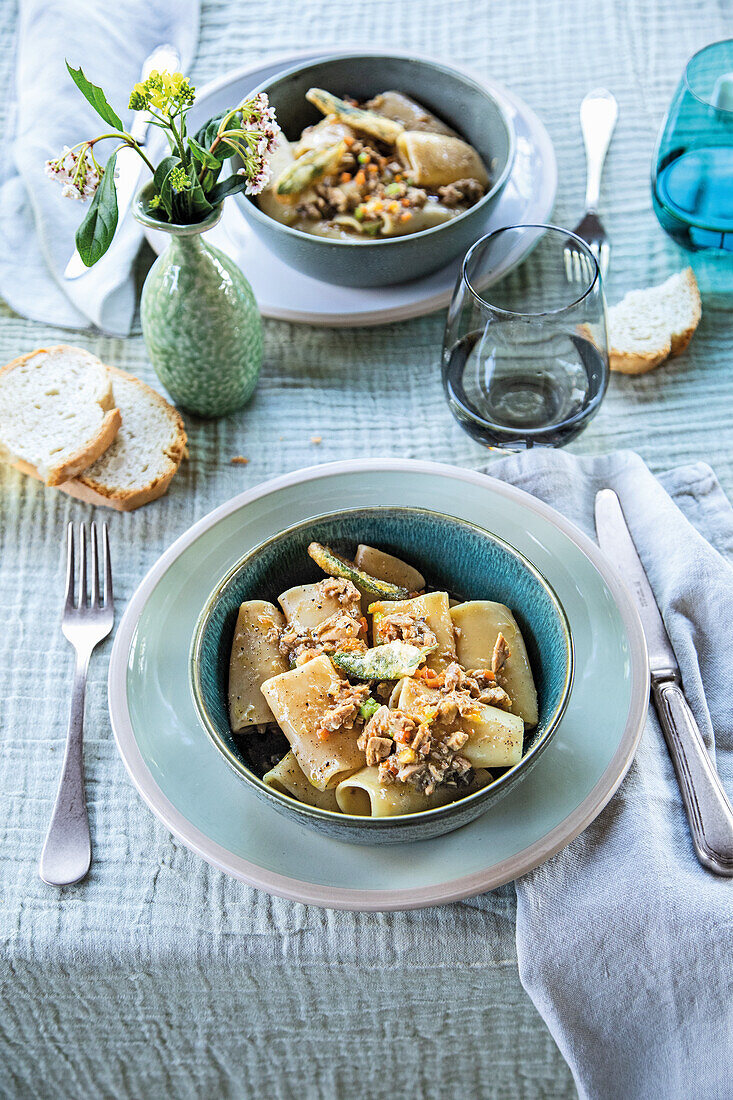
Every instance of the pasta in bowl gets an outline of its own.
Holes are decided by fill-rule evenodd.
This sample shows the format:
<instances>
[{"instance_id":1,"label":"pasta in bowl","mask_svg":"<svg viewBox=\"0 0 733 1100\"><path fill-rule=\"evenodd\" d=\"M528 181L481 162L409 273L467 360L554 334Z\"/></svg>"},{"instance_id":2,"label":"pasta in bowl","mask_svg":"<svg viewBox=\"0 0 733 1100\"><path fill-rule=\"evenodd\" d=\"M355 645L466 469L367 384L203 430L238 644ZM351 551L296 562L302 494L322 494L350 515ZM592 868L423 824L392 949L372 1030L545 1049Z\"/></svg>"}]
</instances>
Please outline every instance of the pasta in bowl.
<instances>
[{"instance_id":1,"label":"pasta in bowl","mask_svg":"<svg viewBox=\"0 0 733 1100\"><path fill-rule=\"evenodd\" d=\"M340 839L365 843L406 841L438 835L476 818L527 773L551 739L563 713L571 688L573 659L569 626L555 593L524 556L501 540L467 522L417 508L350 509L296 525L247 554L218 585L199 619L191 650L192 691L199 716L210 737L240 776L279 811Z\"/></svg>"},{"instance_id":2,"label":"pasta in bowl","mask_svg":"<svg viewBox=\"0 0 733 1100\"><path fill-rule=\"evenodd\" d=\"M422 277L460 255L484 230L487 218L509 177L514 157L514 134L511 119L498 98L469 77L436 62L382 54L338 54L298 66L269 80L258 89L267 93L283 132L271 163L273 177L269 187L258 197L237 196L246 219L272 250L293 267L326 282L355 286L383 286Z\"/></svg>"},{"instance_id":3,"label":"pasta in bowl","mask_svg":"<svg viewBox=\"0 0 733 1100\"><path fill-rule=\"evenodd\" d=\"M273 179L257 200L259 208L276 220L306 233L364 244L418 232L446 223L475 205L489 189L489 173L477 151L435 115L403 92L386 91L361 104L343 99L321 88L310 88L304 97L324 114L322 120L305 128L296 142L290 142L281 131L272 161Z\"/></svg>"}]
</instances>

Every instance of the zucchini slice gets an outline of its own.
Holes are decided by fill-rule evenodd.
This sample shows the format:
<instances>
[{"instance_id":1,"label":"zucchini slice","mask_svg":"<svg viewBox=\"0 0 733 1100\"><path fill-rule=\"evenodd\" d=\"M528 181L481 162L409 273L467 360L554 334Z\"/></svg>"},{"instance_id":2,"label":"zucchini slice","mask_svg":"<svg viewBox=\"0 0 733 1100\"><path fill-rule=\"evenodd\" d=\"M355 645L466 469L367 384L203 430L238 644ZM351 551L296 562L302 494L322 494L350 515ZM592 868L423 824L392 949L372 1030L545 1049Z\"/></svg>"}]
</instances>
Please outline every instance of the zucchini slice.
<instances>
[{"instance_id":1,"label":"zucchini slice","mask_svg":"<svg viewBox=\"0 0 733 1100\"><path fill-rule=\"evenodd\" d=\"M340 669L348 675L361 680L394 680L412 676L423 662L431 649L418 647L401 641L394 641L363 651L338 651L332 654L332 661Z\"/></svg>"},{"instance_id":2,"label":"zucchini slice","mask_svg":"<svg viewBox=\"0 0 733 1100\"><path fill-rule=\"evenodd\" d=\"M402 123L370 111L355 107L324 89L310 88L304 97L327 116L334 115L338 120L387 144L393 145L405 128Z\"/></svg>"},{"instance_id":3,"label":"zucchini slice","mask_svg":"<svg viewBox=\"0 0 733 1100\"><path fill-rule=\"evenodd\" d=\"M334 145L312 149L288 164L279 175L274 185L274 193L279 202L297 202L297 196L314 184L338 166L348 149L346 142L342 141Z\"/></svg>"},{"instance_id":4,"label":"zucchini slice","mask_svg":"<svg viewBox=\"0 0 733 1100\"><path fill-rule=\"evenodd\" d=\"M329 575L348 579L369 595L392 601L408 599L411 595L410 591L402 586L378 579L361 570L352 562L344 558L329 548L313 541L308 548L308 555Z\"/></svg>"}]
</instances>

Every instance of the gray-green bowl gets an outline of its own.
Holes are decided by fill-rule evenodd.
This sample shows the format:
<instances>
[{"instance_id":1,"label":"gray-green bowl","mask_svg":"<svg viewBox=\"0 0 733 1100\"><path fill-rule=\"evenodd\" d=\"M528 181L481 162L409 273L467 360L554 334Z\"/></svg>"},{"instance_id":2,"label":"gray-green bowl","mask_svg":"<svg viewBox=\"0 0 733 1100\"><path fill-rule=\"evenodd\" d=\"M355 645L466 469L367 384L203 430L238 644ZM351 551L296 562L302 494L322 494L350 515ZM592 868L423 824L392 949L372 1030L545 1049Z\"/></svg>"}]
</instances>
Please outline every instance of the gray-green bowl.
<instances>
[{"instance_id":1,"label":"gray-green bowl","mask_svg":"<svg viewBox=\"0 0 733 1100\"><path fill-rule=\"evenodd\" d=\"M500 538L462 520L422 509L385 507L345 510L299 523L253 549L231 568L212 592L198 620L190 652L190 678L194 704L206 732L232 768L258 797L265 800L278 812L334 838L355 843L396 843L433 837L452 830L480 816L529 772L555 733L567 703L573 679L573 647L568 620L552 587L524 555ZM305 550L313 539L352 552L360 541L378 546L414 564L434 588L445 589L464 598L497 600L512 608L525 638L538 692L540 718L537 727L526 734L523 759L483 789L447 806L392 818L349 816L308 806L265 785L250 768L244 747L246 735L232 734L227 709L229 657L238 609L243 600L261 598L276 602L278 594L292 586L324 577Z\"/></svg>"},{"instance_id":2,"label":"gray-green bowl","mask_svg":"<svg viewBox=\"0 0 733 1100\"><path fill-rule=\"evenodd\" d=\"M473 79L437 62L383 54L335 54L285 70L256 88L267 93L276 111L278 122L288 138L296 141L303 128L324 117L304 96L311 86L322 87L338 95L366 99L391 88L414 97L451 126L476 148L490 171L492 185L482 199L470 209L445 224L402 237L365 242L334 240L314 236L275 221L260 210L255 200L241 194L236 197L248 222L273 252L292 267L322 281L351 286L384 286L422 277L449 263L484 233L487 217L506 183L512 167L515 147L514 126L503 105Z\"/></svg>"}]
</instances>

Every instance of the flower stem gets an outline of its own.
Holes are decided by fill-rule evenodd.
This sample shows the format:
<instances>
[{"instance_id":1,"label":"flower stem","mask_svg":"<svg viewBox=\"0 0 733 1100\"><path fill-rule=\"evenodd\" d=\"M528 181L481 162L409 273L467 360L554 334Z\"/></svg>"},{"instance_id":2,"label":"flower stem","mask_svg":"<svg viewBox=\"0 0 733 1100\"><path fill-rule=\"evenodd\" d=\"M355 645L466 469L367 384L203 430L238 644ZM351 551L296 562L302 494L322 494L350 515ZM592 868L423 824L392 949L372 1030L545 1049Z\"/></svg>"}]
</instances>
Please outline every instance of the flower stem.
<instances>
[{"instance_id":1,"label":"flower stem","mask_svg":"<svg viewBox=\"0 0 733 1100\"><path fill-rule=\"evenodd\" d=\"M154 175L155 169L151 162L142 148L129 133L125 132L114 131L110 133L99 135L87 143L91 152L95 142L111 138L120 139L120 137L124 138L123 145L118 147L117 152L124 147L131 147L139 154Z\"/></svg>"},{"instance_id":2,"label":"flower stem","mask_svg":"<svg viewBox=\"0 0 733 1100\"><path fill-rule=\"evenodd\" d=\"M187 164L187 157L183 143L182 136L177 131L173 121L173 117L169 117L168 125L174 137L182 163L185 165Z\"/></svg>"},{"instance_id":3,"label":"flower stem","mask_svg":"<svg viewBox=\"0 0 733 1100\"><path fill-rule=\"evenodd\" d=\"M132 142L132 147L135 148L154 176L155 170L153 165L140 146L136 142Z\"/></svg>"}]
</instances>

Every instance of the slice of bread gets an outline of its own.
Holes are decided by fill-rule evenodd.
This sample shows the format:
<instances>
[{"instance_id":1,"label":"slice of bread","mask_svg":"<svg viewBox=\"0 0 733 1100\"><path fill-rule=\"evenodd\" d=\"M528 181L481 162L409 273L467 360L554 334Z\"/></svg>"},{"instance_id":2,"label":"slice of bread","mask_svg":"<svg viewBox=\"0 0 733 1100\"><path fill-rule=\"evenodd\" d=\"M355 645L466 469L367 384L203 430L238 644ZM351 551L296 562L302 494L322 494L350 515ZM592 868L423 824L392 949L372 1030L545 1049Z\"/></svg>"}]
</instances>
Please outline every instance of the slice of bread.
<instances>
[{"instance_id":1,"label":"slice of bread","mask_svg":"<svg viewBox=\"0 0 733 1100\"><path fill-rule=\"evenodd\" d=\"M687 347L701 317L701 300L693 270L689 267L658 286L630 292L619 303L608 310L608 331L610 366L612 370L628 374L644 373L658 366L671 356L679 354Z\"/></svg>"},{"instance_id":2,"label":"slice of bread","mask_svg":"<svg viewBox=\"0 0 733 1100\"><path fill-rule=\"evenodd\" d=\"M25 472L34 474L50 485L58 485L80 473L105 452L117 434L121 421L120 413L115 404L111 379L103 362L85 350L65 345L39 349L15 359L0 370L0 459L16 465Z\"/></svg>"},{"instance_id":3,"label":"slice of bread","mask_svg":"<svg viewBox=\"0 0 733 1100\"><path fill-rule=\"evenodd\" d=\"M165 494L185 454L187 438L182 417L162 396L143 382L116 368L109 368L116 401L122 416L121 429L108 450L78 477L58 486L65 492L88 503L107 506L122 511L131 511Z\"/></svg>"}]
</instances>

